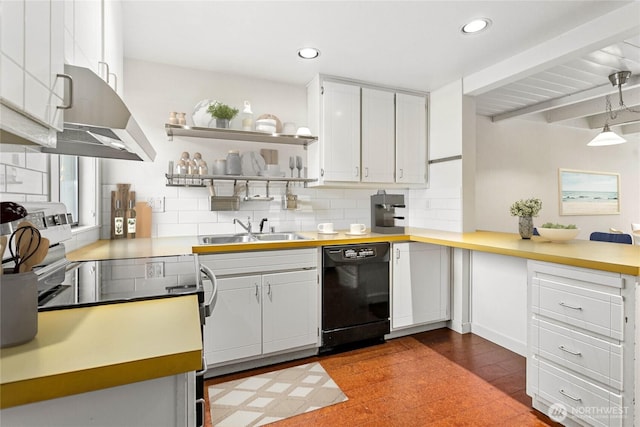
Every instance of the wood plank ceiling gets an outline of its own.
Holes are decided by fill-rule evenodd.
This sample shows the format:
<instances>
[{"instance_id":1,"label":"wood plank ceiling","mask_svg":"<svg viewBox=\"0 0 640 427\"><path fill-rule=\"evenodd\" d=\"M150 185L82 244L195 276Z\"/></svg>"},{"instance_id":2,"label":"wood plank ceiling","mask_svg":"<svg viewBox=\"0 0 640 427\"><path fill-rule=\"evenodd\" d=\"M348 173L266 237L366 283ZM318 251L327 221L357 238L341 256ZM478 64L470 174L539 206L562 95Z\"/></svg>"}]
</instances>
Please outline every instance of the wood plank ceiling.
<instances>
[{"instance_id":1,"label":"wood plank ceiling","mask_svg":"<svg viewBox=\"0 0 640 427\"><path fill-rule=\"evenodd\" d=\"M607 118L605 96L610 94L610 101L614 114L619 106L618 89L610 83L608 76L613 72L626 70L633 74L622 87L624 104L640 112L640 34L567 62L487 92L476 97L476 110L478 114L491 117L493 121L528 115L538 115L548 122L593 129L601 128ZM615 120L608 119L609 125L624 125L618 131L629 134L640 132L640 113L619 112Z\"/></svg>"}]
</instances>

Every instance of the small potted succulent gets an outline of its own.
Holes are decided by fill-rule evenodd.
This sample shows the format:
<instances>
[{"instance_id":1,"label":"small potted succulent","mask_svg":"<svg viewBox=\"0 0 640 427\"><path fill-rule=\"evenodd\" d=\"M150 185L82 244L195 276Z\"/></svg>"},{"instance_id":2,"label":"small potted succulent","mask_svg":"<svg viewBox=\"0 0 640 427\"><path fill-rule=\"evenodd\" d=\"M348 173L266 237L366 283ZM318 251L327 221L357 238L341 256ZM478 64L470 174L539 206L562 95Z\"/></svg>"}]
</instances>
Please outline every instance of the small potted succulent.
<instances>
[{"instance_id":1,"label":"small potted succulent","mask_svg":"<svg viewBox=\"0 0 640 427\"><path fill-rule=\"evenodd\" d=\"M229 122L238 114L239 110L228 105L220 102L215 102L208 107L208 111L212 117L216 118L216 126L220 128L229 128Z\"/></svg>"}]
</instances>

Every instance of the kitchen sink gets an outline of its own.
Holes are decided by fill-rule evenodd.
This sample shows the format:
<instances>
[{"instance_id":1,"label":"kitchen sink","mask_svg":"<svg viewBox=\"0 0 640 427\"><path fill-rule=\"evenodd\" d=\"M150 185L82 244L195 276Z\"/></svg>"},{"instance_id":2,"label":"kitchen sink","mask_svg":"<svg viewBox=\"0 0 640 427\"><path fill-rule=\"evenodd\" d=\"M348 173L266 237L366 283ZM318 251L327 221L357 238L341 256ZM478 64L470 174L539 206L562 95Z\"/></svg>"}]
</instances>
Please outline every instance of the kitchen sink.
<instances>
[{"instance_id":1,"label":"kitchen sink","mask_svg":"<svg viewBox=\"0 0 640 427\"><path fill-rule=\"evenodd\" d=\"M200 244L218 244L237 243L250 242L255 241L248 235L214 235L212 236L199 236L199 240Z\"/></svg>"},{"instance_id":2,"label":"kitchen sink","mask_svg":"<svg viewBox=\"0 0 640 427\"><path fill-rule=\"evenodd\" d=\"M308 239L296 233L292 232L282 232L280 233L274 233L254 234L254 237L259 241L275 241L296 240L305 240Z\"/></svg>"},{"instance_id":3,"label":"kitchen sink","mask_svg":"<svg viewBox=\"0 0 640 427\"><path fill-rule=\"evenodd\" d=\"M278 233L256 233L249 235L248 233L244 233L228 235L221 235L199 236L198 240L200 244L217 244L240 243L254 242L275 241L307 240L308 239L294 232L280 232Z\"/></svg>"}]
</instances>

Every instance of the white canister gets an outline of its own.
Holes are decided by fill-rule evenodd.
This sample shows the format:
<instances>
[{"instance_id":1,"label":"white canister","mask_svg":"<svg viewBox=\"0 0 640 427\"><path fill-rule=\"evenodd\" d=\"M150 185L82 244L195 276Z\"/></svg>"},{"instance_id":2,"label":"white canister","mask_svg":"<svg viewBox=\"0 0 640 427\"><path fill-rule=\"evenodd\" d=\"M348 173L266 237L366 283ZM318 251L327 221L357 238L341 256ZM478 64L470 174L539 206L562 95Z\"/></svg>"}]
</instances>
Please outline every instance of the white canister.
<instances>
[{"instance_id":1,"label":"white canister","mask_svg":"<svg viewBox=\"0 0 640 427\"><path fill-rule=\"evenodd\" d=\"M217 159L212 162L211 169L211 173L214 175L225 175L226 173L226 160L224 159Z\"/></svg>"},{"instance_id":2,"label":"white canister","mask_svg":"<svg viewBox=\"0 0 640 427\"><path fill-rule=\"evenodd\" d=\"M230 150L227 155L226 162L226 175L241 175L242 173L241 160L239 155L239 151L235 150Z\"/></svg>"}]
</instances>

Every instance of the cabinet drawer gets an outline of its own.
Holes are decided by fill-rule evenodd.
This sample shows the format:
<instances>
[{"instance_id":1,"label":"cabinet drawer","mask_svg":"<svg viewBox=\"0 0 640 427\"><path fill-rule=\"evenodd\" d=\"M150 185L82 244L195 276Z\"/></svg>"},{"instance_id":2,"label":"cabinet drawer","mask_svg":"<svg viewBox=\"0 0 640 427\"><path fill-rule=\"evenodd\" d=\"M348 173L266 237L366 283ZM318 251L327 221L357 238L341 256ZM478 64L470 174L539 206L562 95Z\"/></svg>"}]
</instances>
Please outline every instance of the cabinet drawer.
<instances>
[{"instance_id":1,"label":"cabinet drawer","mask_svg":"<svg viewBox=\"0 0 640 427\"><path fill-rule=\"evenodd\" d=\"M199 262L206 265L214 271L217 276L224 276L242 274L260 273L301 269L317 269L318 257L317 249L297 249L295 250L255 251L231 253L199 255Z\"/></svg>"},{"instance_id":2,"label":"cabinet drawer","mask_svg":"<svg viewBox=\"0 0 640 427\"><path fill-rule=\"evenodd\" d=\"M532 278L532 312L590 331L623 341L623 300L621 296L577 286L572 286L546 279Z\"/></svg>"},{"instance_id":3,"label":"cabinet drawer","mask_svg":"<svg viewBox=\"0 0 640 427\"><path fill-rule=\"evenodd\" d=\"M539 361L538 379L539 383L538 394L543 398L552 403L560 403L566 406L568 413L595 426L622 426L624 411L622 397L605 389L542 361Z\"/></svg>"},{"instance_id":4,"label":"cabinet drawer","mask_svg":"<svg viewBox=\"0 0 640 427\"><path fill-rule=\"evenodd\" d=\"M534 353L554 362L619 390L623 389L622 345L615 344L535 318L532 321L532 341Z\"/></svg>"}]
</instances>

